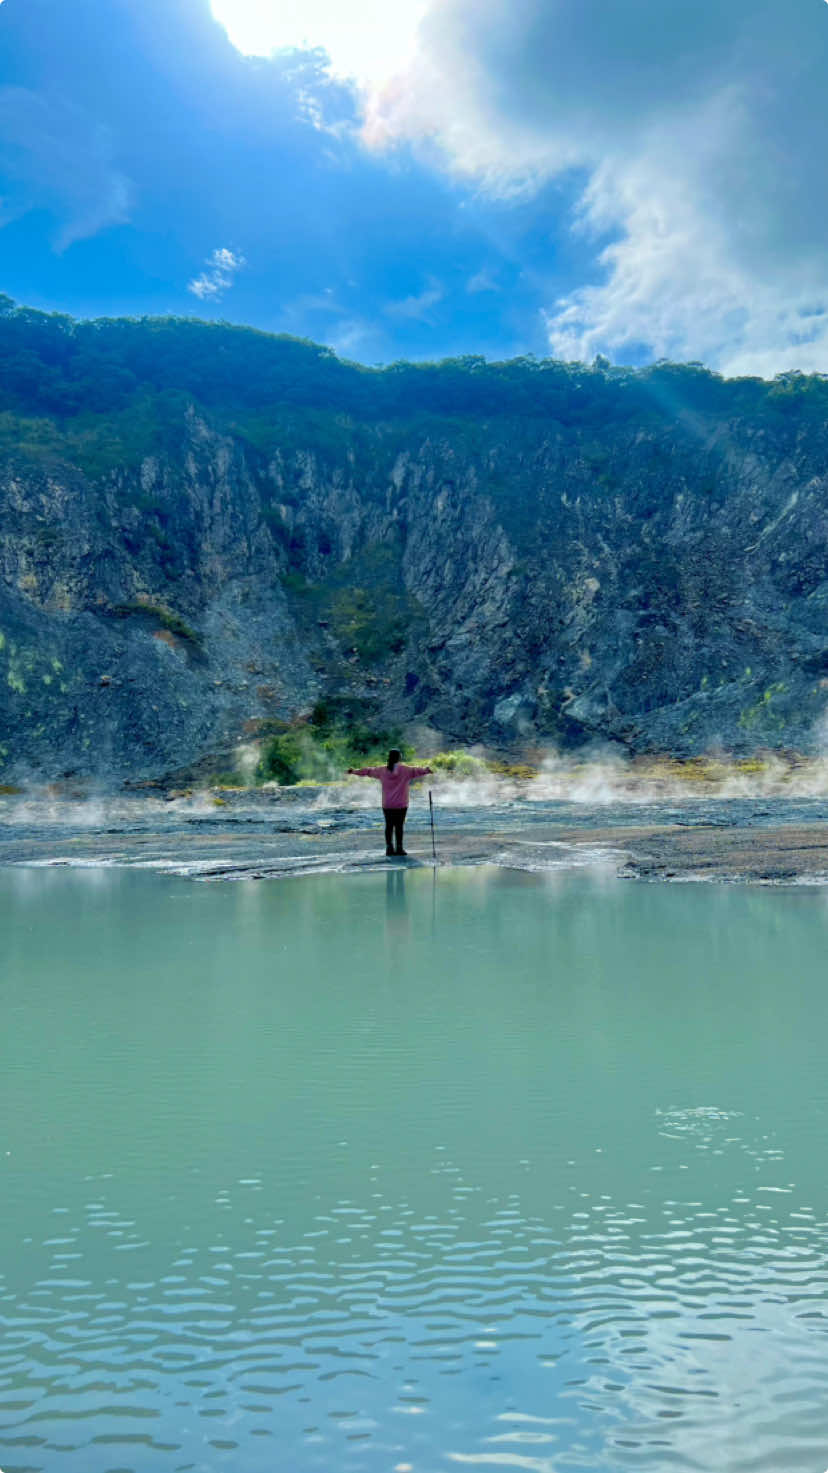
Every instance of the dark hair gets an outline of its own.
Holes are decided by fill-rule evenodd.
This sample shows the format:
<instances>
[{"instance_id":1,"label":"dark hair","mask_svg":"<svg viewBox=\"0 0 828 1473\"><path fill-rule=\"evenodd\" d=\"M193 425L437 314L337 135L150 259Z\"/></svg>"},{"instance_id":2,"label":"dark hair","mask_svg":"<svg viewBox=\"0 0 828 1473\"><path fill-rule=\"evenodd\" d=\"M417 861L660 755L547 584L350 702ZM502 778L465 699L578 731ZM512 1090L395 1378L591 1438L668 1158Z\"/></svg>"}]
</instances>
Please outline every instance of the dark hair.
<instances>
[{"instance_id":1,"label":"dark hair","mask_svg":"<svg viewBox=\"0 0 828 1473\"><path fill-rule=\"evenodd\" d=\"M402 757L400 750L396 749L391 749L388 755L387 766L388 770L392 770L397 763L401 761Z\"/></svg>"}]
</instances>

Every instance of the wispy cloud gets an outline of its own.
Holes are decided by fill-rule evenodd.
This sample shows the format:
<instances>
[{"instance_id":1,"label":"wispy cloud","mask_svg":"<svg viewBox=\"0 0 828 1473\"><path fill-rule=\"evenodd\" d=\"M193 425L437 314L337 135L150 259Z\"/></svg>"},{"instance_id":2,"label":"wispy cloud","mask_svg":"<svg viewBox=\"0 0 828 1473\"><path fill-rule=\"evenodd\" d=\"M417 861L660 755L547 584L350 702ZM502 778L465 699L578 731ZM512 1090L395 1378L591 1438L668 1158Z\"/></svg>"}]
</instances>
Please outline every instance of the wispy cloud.
<instances>
[{"instance_id":1,"label":"wispy cloud","mask_svg":"<svg viewBox=\"0 0 828 1473\"><path fill-rule=\"evenodd\" d=\"M331 347L341 356L347 358L353 355L365 356L377 350L380 341L375 323L356 317L344 318L327 337Z\"/></svg>"},{"instance_id":2,"label":"wispy cloud","mask_svg":"<svg viewBox=\"0 0 828 1473\"><path fill-rule=\"evenodd\" d=\"M431 321L430 312L445 296L445 290L441 283L434 278L429 278L428 284L422 292L385 304L385 313L392 318L416 320L427 322Z\"/></svg>"},{"instance_id":3,"label":"wispy cloud","mask_svg":"<svg viewBox=\"0 0 828 1473\"><path fill-rule=\"evenodd\" d=\"M499 292L501 288L490 269L485 266L469 278L466 284L466 291L471 294L475 294L483 292Z\"/></svg>"},{"instance_id":4,"label":"wispy cloud","mask_svg":"<svg viewBox=\"0 0 828 1473\"><path fill-rule=\"evenodd\" d=\"M227 248L216 248L205 263L206 269L187 284L187 289L191 294L204 301L218 301L233 284L236 276L247 264L244 256Z\"/></svg>"},{"instance_id":5,"label":"wispy cloud","mask_svg":"<svg viewBox=\"0 0 828 1473\"><path fill-rule=\"evenodd\" d=\"M346 310L340 303L331 287L325 287L319 292L304 293L285 307L285 317L294 318L298 322L306 321L308 316L319 314L326 316L345 316Z\"/></svg>"},{"instance_id":6,"label":"wispy cloud","mask_svg":"<svg viewBox=\"0 0 828 1473\"><path fill-rule=\"evenodd\" d=\"M52 238L55 251L62 252L75 242L93 236L110 225L123 223L128 219L132 193L131 183L115 164L113 139L107 128L75 103L14 86L0 87L0 175L3 179L3 196L0 202L0 226L37 209L48 211L58 223Z\"/></svg>"}]
</instances>

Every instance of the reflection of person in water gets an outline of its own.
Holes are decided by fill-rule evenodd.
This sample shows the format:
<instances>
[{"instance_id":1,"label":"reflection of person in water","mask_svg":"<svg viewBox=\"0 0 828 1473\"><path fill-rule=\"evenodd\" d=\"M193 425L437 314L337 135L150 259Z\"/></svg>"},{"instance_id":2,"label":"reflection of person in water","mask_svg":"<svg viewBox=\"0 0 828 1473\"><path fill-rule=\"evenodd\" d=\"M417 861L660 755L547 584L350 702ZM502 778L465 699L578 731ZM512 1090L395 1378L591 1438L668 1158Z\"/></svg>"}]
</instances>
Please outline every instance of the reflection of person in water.
<instances>
[{"instance_id":1,"label":"reflection of person in water","mask_svg":"<svg viewBox=\"0 0 828 1473\"><path fill-rule=\"evenodd\" d=\"M406 852L403 846L403 831L408 807L410 783L432 772L429 767L410 767L403 763L399 749L393 749L389 752L386 767L366 767L359 769L348 769L349 774L377 778L381 784L381 799L385 823L386 857L398 856L405 857Z\"/></svg>"},{"instance_id":2,"label":"reflection of person in water","mask_svg":"<svg viewBox=\"0 0 828 1473\"><path fill-rule=\"evenodd\" d=\"M385 874L385 939L390 962L389 977L395 977L402 950L407 950L411 939L411 913L408 907L408 898L405 892L405 865L388 865Z\"/></svg>"}]
</instances>

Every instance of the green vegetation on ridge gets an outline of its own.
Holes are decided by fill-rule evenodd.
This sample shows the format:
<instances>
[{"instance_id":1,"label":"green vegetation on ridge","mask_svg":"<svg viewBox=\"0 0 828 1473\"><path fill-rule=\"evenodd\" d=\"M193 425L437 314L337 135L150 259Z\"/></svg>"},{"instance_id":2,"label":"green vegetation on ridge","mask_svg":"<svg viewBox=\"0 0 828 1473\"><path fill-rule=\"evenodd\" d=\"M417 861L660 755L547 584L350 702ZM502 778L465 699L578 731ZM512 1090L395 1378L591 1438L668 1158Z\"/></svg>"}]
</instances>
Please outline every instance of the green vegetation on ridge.
<instances>
[{"instance_id":1,"label":"green vegetation on ridge","mask_svg":"<svg viewBox=\"0 0 828 1473\"><path fill-rule=\"evenodd\" d=\"M590 367L527 356L499 363L471 355L434 363L396 363L384 368L370 368L338 358L333 350L307 341L236 326L170 317L82 321L17 306L0 294L0 445L10 446L18 432L27 449L42 452L55 447L58 431L34 422L54 419L64 435L73 421L74 449L105 468L114 457L164 434L164 422L180 419L182 397L227 415L228 423L266 450L271 442L267 416L276 407L379 421L433 415L466 418L539 417L574 424L601 426L609 420L670 419L682 411L748 414L759 407L828 417L828 379L820 374L783 373L771 383L755 378L726 379L698 364L659 363L642 369L614 368L603 358ZM98 433L102 416L110 425L109 438Z\"/></svg>"}]
</instances>

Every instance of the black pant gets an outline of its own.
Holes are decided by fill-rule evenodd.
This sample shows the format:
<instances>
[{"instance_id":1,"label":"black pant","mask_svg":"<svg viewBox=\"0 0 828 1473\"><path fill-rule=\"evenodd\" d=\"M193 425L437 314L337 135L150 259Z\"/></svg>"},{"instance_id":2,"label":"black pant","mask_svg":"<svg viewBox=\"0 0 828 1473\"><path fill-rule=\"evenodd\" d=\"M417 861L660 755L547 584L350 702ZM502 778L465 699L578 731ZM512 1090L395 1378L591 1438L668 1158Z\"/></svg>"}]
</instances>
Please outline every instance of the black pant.
<instances>
[{"instance_id":1,"label":"black pant","mask_svg":"<svg viewBox=\"0 0 828 1473\"><path fill-rule=\"evenodd\" d=\"M407 807L397 808L390 808L382 807L385 820L385 833L386 849L394 849L398 854L403 848L403 829L407 813Z\"/></svg>"}]
</instances>

